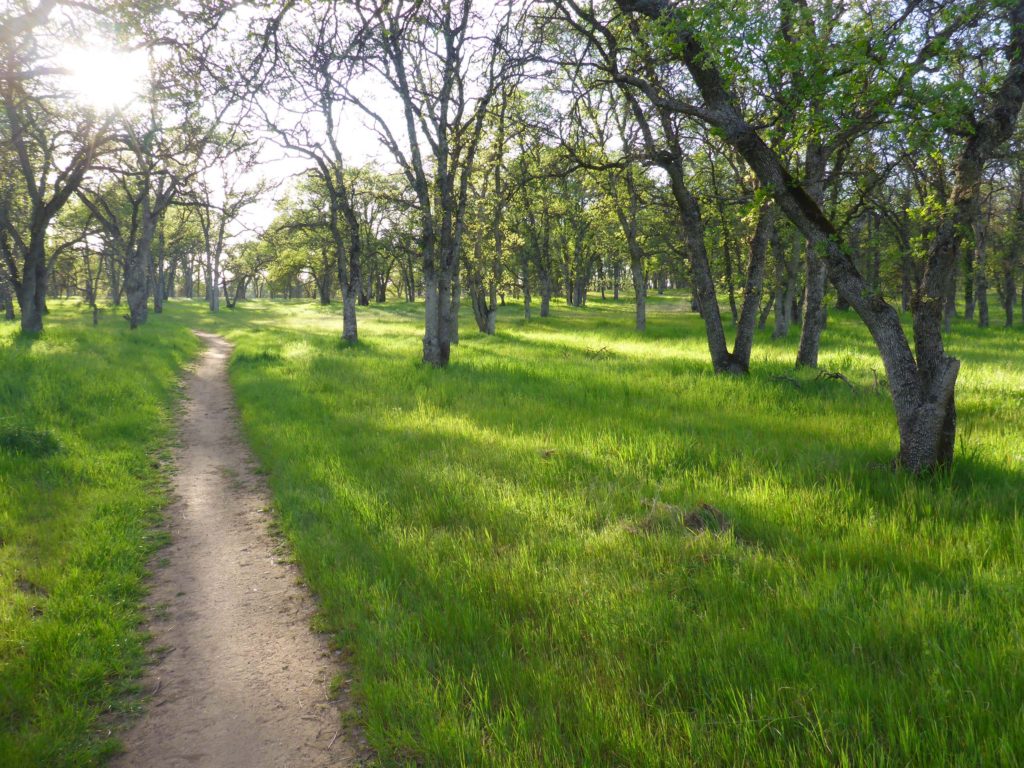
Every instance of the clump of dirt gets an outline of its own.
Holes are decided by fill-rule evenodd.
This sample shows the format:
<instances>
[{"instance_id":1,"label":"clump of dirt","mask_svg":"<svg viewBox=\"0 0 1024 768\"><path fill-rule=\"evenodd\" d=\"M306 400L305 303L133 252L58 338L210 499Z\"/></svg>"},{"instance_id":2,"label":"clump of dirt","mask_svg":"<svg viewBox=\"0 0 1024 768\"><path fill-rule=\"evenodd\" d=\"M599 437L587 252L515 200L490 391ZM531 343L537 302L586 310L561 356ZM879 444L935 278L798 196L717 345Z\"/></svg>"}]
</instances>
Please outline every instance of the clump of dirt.
<instances>
[{"instance_id":1,"label":"clump of dirt","mask_svg":"<svg viewBox=\"0 0 1024 768\"><path fill-rule=\"evenodd\" d=\"M709 532L715 534L721 534L731 529L732 523L722 511L704 502L687 511L678 506L652 499L643 502L647 514L633 525L634 532L641 533L666 532L695 533Z\"/></svg>"},{"instance_id":2,"label":"clump of dirt","mask_svg":"<svg viewBox=\"0 0 1024 768\"><path fill-rule=\"evenodd\" d=\"M36 596L48 597L48 591L43 587L27 579L26 579L20 577L15 579L15 587L23 593Z\"/></svg>"}]
</instances>

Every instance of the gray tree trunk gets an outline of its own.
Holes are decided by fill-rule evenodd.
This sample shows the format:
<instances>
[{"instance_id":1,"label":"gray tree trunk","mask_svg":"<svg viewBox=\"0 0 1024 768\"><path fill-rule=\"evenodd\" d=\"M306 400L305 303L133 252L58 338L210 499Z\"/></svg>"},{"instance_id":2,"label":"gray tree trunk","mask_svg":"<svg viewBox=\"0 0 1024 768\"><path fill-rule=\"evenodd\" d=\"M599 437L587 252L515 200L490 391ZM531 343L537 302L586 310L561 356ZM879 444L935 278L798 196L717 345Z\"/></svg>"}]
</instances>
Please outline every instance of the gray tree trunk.
<instances>
[{"instance_id":1,"label":"gray tree trunk","mask_svg":"<svg viewBox=\"0 0 1024 768\"><path fill-rule=\"evenodd\" d=\"M541 297L540 318L548 317L550 313L550 303L553 291L552 281L549 274L546 273L541 275Z\"/></svg>"},{"instance_id":2,"label":"gray tree trunk","mask_svg":"<svg viewBox=\"0 0 1024 768\"><path fill-rule=\"evenodd\" d=\"M824 300L826 276L826 268L822 259L815 252L809 243L806 252L806 278L803 307L803 314L800 339L796 361L797 367L817 367L820 344L820 338L826 323L826 310Z\"/></svg>"},{"instance_id":3,"label":"gray tree trunk","mask_svg":"<svg viewBox=\"0 0 1024 768\"><path fill-rule=\"evenodd\" d=\"M531 286L530 281L528 263L524 257L521 264L522 274L522 285L524 309L524 317L527 321L531 320L532 304Z\"/></svg>"},{"instance_id":4,"label":"gray tree trunk","mask_svg":"<svg viewBox=\"0 0 1024 768\"><path fill-rule=\"evenodd\" d=\"M646 332L646 320L647 278L644 268L642 257L632 256L630 264L635 294L635 327L638 332Z\"/></svg>"},{"instance_id":5,"label":"gray tree trunk","mask_svg":"<svg viewBox=\"0 0 1024 768\"><path fill-rule=\"evenodd\" d=\"M357 314L358 290L355 286L350 285L342 286L343 318L343 328L342 339L345 344L355 344L358 340Z\"/></svg>"},{"instance_id":6,"label":"gray tree trunk","mask_svg":"<svg viewBox=\"0 0 1024 768\"><path fill-rule=\"evenodd\" d=\"M990 321L988 300L987 251L986 233L982 222L976 218L974 223L975 243L975 263L974 267L975 287L975 298L977 303L979 327L986 328L990 326Z\"/></svg>"},{"instance_id":7,"label":"gray tree trunk","mask_svg":"<svg viewBox=\"0 0 1024 768\"><path fill-rule=\"evenodd\" d=\"M425 332L423 340L423 361L436 367L445 367L450 360L451 344L448 334L449 330L448 314L451 306L450 293L450 284L446 285L440 274L432 268L426 267L423 272L423 277L425 312Z\"/></svg>"},{"instance_id":8,"label":"gray tree trunk","mask_svg":"<svg viewBox=\"0 0 1024 768\"><path fill-rule=\"evenodd\" d=\"M47 282L47 273L44 244L45 234L32 232L24 264L18 300L21 313L21 329L23 333L34 334L42 333L43 325L43 316L46 312L45 297Z\"/></svg>"}]
</instances>

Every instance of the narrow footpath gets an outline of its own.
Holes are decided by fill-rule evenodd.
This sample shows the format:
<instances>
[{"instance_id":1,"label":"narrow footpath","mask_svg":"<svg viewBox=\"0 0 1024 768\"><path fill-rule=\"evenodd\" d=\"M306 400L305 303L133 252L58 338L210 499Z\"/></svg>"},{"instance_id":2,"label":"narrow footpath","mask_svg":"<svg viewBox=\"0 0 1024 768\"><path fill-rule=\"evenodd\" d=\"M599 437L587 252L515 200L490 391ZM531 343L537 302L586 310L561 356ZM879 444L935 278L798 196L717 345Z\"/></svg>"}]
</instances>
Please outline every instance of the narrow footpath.
<instances>
[{"instance_id":1,"label":"narrow footpath","mask_svg":"<svg viewBox=\"0 0 1024 768\"><path fill-rule=\"evenodd\" d=\"M181 766L219 768L311 768L358 765L361 748L353 745L341 723L348 698L330 701L330 680L345 671L322 637L310 630L315 605L267 529L270 494L243 439L226 369L232 345L216 335L197 333L207 346L194 372L185 379L186 401L174 455L174 501L165 513L172 544L158 554L149 601L154 651L159 659L143 681L148 698L143 716L123 735L126 751L112 763L119 768L177 768Z\"/></svg>"}]
</instances>

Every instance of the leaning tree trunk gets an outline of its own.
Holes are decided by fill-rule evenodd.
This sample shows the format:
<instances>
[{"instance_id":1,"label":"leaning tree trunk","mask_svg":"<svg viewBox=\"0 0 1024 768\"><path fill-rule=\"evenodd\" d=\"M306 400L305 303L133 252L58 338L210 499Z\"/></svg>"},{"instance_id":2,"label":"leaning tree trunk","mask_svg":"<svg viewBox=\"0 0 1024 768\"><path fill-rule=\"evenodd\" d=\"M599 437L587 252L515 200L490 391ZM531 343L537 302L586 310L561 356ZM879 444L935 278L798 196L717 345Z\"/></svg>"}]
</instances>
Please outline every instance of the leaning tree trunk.
<instances>
[{"instance_id":1,"label":"leaning tree trunk","mask_svg":"<svg viewBox=\"0 0 1024 768\"><path fill-rule=\"evenodd\" d=\"M704 226L699 203L686 184L682 166L677 160L671 160L664 166L669 176L672 192L675 199L690 260L694 292L697 298L705 327L707 341L713 368L716 373L728 370L730 363L729 354L704 239Z\"/></svg>"},{"instance_id":2,"label":"leaning tree trunk","mask_svg":"<svg viewBox=\"0 0 1024 768\"><path fill-rule=\"evenodd\" d=\"M973 115L973 129L956 161L956 173L947 209L929 249L926 269L913 308L916 360L896 312L880 294L872 292L842 247L838 232L811 195L792 177L779 158L744 117L726 83L693 30L680 17L672 27L677 53L701 94L705 107L724 139L742 155L762 184L771 190L779 206L808 239L808 248L820 248L829 265L828 277L868 326L885 365L900 434L899 463L912 473L950 465L953 457L956 425L955 388L960 362L944 353L942 338L942 313L949 285L954 276L956 256L963 231L969 224L985 165L1014 133L1024 99L1024 0L1017 0L1009 8L1008 70L991 99L979 103L980 114ZM653 18L676 12L668 0L616 0L623 11L638 11Z\"/></svg>"}]
</instances>

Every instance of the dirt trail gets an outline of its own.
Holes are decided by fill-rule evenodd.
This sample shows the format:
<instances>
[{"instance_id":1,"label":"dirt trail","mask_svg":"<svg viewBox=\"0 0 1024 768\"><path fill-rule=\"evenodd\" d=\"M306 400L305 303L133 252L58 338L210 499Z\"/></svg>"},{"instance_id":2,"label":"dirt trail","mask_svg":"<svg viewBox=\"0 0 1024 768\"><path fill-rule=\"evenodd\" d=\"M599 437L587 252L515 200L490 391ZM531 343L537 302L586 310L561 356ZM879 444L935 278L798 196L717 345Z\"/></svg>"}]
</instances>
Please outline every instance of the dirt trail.
<instances>
[{"instance_id":1,"label":"dirt trail","mask_svg":"<svg viewBox=\"0 0 1024 768\"><path fill-rule=\"evenodd\" d=\"M155 569L150 600L153 647L163 654L143 683L151 694L144 716L123 736L126 752L112 763L119 768L176 768L180 766L219 768L307 768L358 765L360 751L342 731L341 713L346 701L329 702L329 683L342 670L324 640L309 629L314 607L293 566L280 562L276 543L267 531L270 495L241 436L226 368L232 346L221 337L198 333L208 346L195 371L186 378L186 405L175 452L174 501L166 513L173 544L159 554L167 563Z\"/></svg>"}]
</instances>

